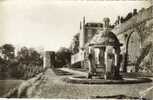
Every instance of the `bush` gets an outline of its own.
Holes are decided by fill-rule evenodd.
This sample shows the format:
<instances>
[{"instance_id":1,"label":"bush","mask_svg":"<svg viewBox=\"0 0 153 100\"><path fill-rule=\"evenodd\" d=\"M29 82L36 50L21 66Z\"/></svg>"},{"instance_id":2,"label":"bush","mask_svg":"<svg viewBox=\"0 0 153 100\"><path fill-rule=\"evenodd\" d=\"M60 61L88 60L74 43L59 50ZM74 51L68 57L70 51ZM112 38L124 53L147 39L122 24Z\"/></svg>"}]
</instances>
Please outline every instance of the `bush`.
<instances>
[{"instance_id":1,"label":"bush","mask_svg":"<svg viewBox=\"0 0 153 100\"><path fill-rule=\"evenodd\" d=\"M33 77L39 73L43 71L43 61L41 55L35 50L31 48L30 49L25 47L21 48L21 50L17 52L17 57L10 55L13 54L14 56L14 49L13 45L5 45L1 47L0 47L1 49L0 50L4 50L3 51L2 53L6 55L2 59L0 56L0 79L12 78L21 79L28 79L32 77ZM4 48L5 46L5 50L1 48Z\"/></svg>"},{"instance_id":2,"label":"bush","mask_svg":"<svg viewBox=\"0 0 153 100\"><path fill-rule=\"evenodd\" d=\"M64 47L62 47L56 52L55 57L55 67L63 67L65 65L69 65L71 62L71 54L72 54L70 50Z\"/></svg>"},{"instance_id":3,"label":"bush","mask_svg":"<svg viewBox=\"0 0 153 100\"><path fill-rule=\"evenodd\" d=\"M153 73L153 48L152 46L148 54L141 63L140 66L141 71L149 72Z\"/></svg>"}]
</instances>

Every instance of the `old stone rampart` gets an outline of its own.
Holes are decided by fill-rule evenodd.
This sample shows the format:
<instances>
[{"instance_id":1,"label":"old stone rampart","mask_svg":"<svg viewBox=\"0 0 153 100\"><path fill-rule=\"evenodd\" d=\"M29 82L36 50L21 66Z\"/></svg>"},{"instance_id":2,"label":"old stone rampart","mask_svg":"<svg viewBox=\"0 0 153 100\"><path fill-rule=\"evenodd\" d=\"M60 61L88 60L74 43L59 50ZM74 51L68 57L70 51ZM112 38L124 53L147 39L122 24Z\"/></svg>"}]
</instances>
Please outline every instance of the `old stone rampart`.
<instances>
[{"instance_id":1,"label":"old stone rampart","mask_svg":"<svg viewBox=\"0 0 153 100\"><path fill-rule=\"evenodd\" d=\"M147 21L147 20L151 20L153 17L153 6L150 7L142 11L139 11L137 15L134 16L127 21L123 23L121 23L115 26L115 27L112 31L118 35L124 32L129 30L130 29L131 29L140 24Z\"/></svg>"}]
</instances>

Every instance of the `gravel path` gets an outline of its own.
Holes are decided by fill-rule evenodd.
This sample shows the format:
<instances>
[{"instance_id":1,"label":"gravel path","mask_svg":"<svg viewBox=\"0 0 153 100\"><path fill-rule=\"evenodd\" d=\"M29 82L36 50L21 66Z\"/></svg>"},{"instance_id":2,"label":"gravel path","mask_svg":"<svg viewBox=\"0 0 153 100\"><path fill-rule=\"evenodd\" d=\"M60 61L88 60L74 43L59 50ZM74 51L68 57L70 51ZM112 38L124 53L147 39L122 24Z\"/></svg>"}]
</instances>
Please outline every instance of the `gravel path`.
<instances>
[{"instance_id":1,"label":"gravel path","mask_svg":"<svg viewBox=\"0 0 153 100\"><path fill-rule=\"evenodd\" d=\"M38 74L37 76L24 82L17 88L16 95L15 97L34 98L55 98L74 99L86 99L97 96L106 96L119 95L123 95L136 97L140 97L140 92L144 91L153 86L153 83L148 83L130 84L112 84L106 85L108 84L102 85L103 84L98 85L96 84L92 85L86 84L77 84L65 83L62 79L68 76L70 76L72 75L67 73L64 75L56 75L53 70L49 69L42 73ZM147 98L150 100L152 100L153 96L153 91L152 87L150 91L146 93L145 98ZM13 84L13 81L9 81L11 82L7 85L11 87L11 84ZM15 79L14 81L15 82ZM14 83L15 84L17 83Z\"/></svg>"},{"instance_id":2,"label":"gravel path","mask_svg":"<svg viewBox=\"0 0 153 100\"><path fill-rule=\"evenodd\" d=\"M39 85L37 89L36 87L35 93L36 91L35 95L32 95L32 97L39 98L63 98L68 99L86 98L90 98L92 96L107 96L123 94L129 96L140 96L140 91L143 91L152 86L153 86L153 83L149 83L133 84L129 84L107 85L91 85L79 84L75 84L65 83L60 79L66 76L57 76L51 77L50 74L53 73L49 70L47 70L45 74L46 80L42 83L44 84ZM153 98L153 92L151 89L146 95L147 98Z\"/></svg>"}]
</instances>

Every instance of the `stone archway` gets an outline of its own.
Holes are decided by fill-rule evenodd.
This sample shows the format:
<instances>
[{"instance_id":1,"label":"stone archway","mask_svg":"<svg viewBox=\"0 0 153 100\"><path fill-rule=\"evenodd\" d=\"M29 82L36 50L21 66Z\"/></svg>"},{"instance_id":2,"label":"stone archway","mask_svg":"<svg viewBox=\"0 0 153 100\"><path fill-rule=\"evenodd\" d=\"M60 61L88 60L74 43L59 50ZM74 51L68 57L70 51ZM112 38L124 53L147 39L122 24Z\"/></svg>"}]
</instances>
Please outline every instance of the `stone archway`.
<instances>
[{"instance_id":1,"label":"stone archway","mask_svg":"<svg viewBox=\"0 0 153 100\"><path fill-rule=\"evenodd\" d=\"M133 63L134 63L134 60L135 62L137 58L140 54L140 44L141 46L140 39L140 35L139 37L138 33L134 32L131 36L129 40L129 44L127 45L129 45L128 50L128 54L129 58L128 56L130 62Z\"/></svg>"},{"instance_id":2,"label":"stone archway","mask_svg":"<svg viewBox=\"0 0 153 100\"><path fill-rule=\"evenodd\" d=\"M141 44L142 46L141 42L141 38L137 32L134 32L131 36L129 42L128 46L129 44L128 51L128 59L129 67L128 72L135 72L136 70L135 65L140 54Z\"/></svg>"},{"instance_id":3,"label":"stone archway","mask_svg":"<svg viewBox=\"0 0 153 100\"><path fill-rule=\"evenodd\" d=\"M142 40L138 32L134 30L132 30L127 36L126 40L125 51L125 55L123 63L124 63L123 72L127 72L128 59L133 58L131 59L136 59L139 53L137 50L139 50L141 44L142 43L141 39ZM136 52L135 54L134 52L133 54L133 50ZM129 56L129 52L131 53L130 56ZM135 58L134 56L136 54ZM133 46L131 45L134 44ZM138 44L140 45L135 45ZM135 38L136 36L136 40ZM139 42L141 41L141 43ZM133 48L131 49L129 48ZM128 50L130 49L130 51ZM127 57L131 57L129 58Z\"/></svg>"}]
</instances>

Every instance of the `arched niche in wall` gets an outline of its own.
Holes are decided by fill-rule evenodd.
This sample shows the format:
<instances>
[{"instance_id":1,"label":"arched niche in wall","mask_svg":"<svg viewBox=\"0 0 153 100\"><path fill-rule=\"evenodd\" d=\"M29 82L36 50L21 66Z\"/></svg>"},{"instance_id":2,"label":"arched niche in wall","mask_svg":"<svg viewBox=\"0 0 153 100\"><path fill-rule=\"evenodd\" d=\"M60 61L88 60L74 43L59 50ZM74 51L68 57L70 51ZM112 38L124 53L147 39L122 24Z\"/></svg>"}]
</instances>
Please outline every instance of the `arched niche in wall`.
<instances>
[{"instance_id":1,"label":"arched niche in wall","mask_svg":"<svg viewBox=\"0 0 153 100\"><path fill-rule=\"evenodd\" d=\"M131 36L129 40L129 42L128 47L129 45L128 50L128 58L131 63L134 63L139 55L140 55L140 44L141 46L140 41L140 37L137 32L134 32Z\"/></svg>"}]
</instances>

